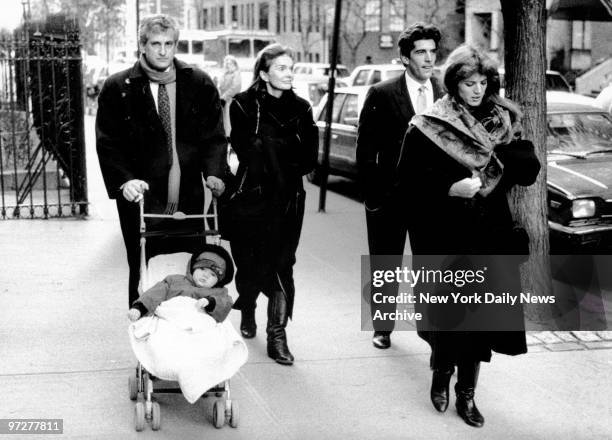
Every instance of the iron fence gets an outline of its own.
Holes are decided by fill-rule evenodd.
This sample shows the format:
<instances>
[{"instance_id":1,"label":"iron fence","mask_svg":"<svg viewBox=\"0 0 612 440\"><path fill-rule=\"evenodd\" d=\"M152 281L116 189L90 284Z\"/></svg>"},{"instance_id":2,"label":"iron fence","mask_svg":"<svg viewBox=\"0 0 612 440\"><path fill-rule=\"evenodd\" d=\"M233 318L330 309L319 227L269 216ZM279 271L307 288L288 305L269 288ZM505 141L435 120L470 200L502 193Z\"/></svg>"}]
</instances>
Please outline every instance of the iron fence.
<instances>
[{"instance_id":1,"label":"iron fence","mask_svg":"<svg viewBox=\"0 0 612 440\"><path fill-rule=\"evenodd\" d=\"M60 34L33 32L24 32L22 37L15 36L0 38L0 219L67 217L87 214L87 181L86 176L83 107L82 62L78 32L69 32Z\"/></svg>"}]
</instances>

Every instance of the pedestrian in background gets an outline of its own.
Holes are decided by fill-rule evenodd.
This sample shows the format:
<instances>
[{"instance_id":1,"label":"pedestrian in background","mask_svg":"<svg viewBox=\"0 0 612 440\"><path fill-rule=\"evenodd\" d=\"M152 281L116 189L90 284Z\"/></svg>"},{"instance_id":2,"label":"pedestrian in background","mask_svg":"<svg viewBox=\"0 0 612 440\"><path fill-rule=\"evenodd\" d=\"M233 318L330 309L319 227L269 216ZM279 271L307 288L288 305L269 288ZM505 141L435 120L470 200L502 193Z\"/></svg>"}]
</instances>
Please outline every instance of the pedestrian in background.
<instances>
[{"instance_id":1,"label":"pedestrian in background","mask_svg":"<svg viewBox=\"0 0 612 440\"><path fill-rule=\"evenodd\" d=\"M448 58L444 81L448 94L436 102L430 110L413 118L403 143L406 154L402 155L400 165L401 187L404 193L410 195L410 204L419 208L407 216L409 237L414 255L489 255L528 254L528 239L524 231L515 227L507 199L507 193L515 185L531 185L537 177L540 167L531 142L520 139L520 110L517 105L499 96L499 77L496 64L475 48L463 45L453 51ZM432 349L431 366L433 373L430 396L435 409L443 413L448 408L450 379L457 365L456 410L468 425L479 427L485 423L475 403L474 396L481 361L490 362L492 350L509 355L518 355L527 351L524 331L482 331L466 332L444 331L420 331L419 335L429 343ZM504 267L502 272L511 273L515 285L496 286L504 289L521 289L517 264ZM517 318L516 326L524 329L522 312ZM496 275L488 272L487 277L495 284Z\"/></svg>"},{"instance_id":2,"label":"pedestrian in background","mask_svg":"<svg viewBox=\"0 0 612 440\"><path fill-rule=\"evenodd\" d=\"M231 125L229 115L229 108L233 97L242 90L242 79L237 60L233 55L227 55L224 59L224 72L219 85L219 90L221 102L223 106L223 120L226 134L229 137L231 130Z\"/></svg>"},{"instance_id":3,"label":"pedestrian in background","mask_svg":"<svg viewBox=\"0 0 612 440\"><path fill-rule=\"evenodd\" d=\"M232 253L237 267L236 284L238 295L234 308L241 310L242 318L240 328L244 338L253 338L256 333L255 311L257 297L261 291L268 297L267 355L280 364L291 365L295 359L287 346L286 325L292 316L295 292L293 268L303 220L305 196L302 177L315 167L318 151L318 132L309 103L295 94L292 89L294 55L290 49L279 44L272 44L263 49L256 60L253 83L246 91L236 95L230 107L230 116L232 125L231 142L240 162L237 175L240 186L238 199L250 213L233 233L230 240Z\"/></svg>"},{"instance_id":4,"label":"pedestrian in background","mask_svg":"<svg viewBox=\"0 0 612 440\"><path fill-rule=\"evenodd\" d=\"M371 87L366 97L359 121L356 156L360 181L364 195L369 251L370 255L398 255L397 266L400 266L406 240L405 217L414 214L407 209L406 197L397 192L397 166L403 139L409 122L414 115L424 112L442 93L433 75L437 52L442 33L434 26L415 22L400 35L398 42L400 58L406 69L405 74L379 83ZM390 347L390 334L394 327L391 321L379 322L374 320L373 346L383 349ZM386 303L378 307L372 300L372 317L378 309L383 313L394 312L395 304ZM383 292L383 296L394 296L398 293L387 287ZM371 259L371 271L376 270L376 259ZM410 154L413 145L406 145L406 154Z\"/></svg>"},{"instance_id":5,"label":"pedestrian in background","mask_svg":"<svg viewBox=\"0 0 612 440\"><path fill-rule=\"evenodd\" d=\"M179 35L177 24L171 17L162 14L143 18L139 28L140 57L133 67L110 76L105 82L99 96L96 123L96 144L99 161L108 196L116 200L120 224L126 248L129 267L129 305L138 298L139 272L139 202L148 189L145 207L147 212L172 214L178 210L190 214L202 214L204 203L203 174L212 193L219 196L224 190L223 178L226 165L227 144L224 132L218 91L210 77L200 70L181 62L174 57ZM167 242L161 247L147 246L148 257L170 250L170 246L179 244Z\"/></svg>"}]
</instances>

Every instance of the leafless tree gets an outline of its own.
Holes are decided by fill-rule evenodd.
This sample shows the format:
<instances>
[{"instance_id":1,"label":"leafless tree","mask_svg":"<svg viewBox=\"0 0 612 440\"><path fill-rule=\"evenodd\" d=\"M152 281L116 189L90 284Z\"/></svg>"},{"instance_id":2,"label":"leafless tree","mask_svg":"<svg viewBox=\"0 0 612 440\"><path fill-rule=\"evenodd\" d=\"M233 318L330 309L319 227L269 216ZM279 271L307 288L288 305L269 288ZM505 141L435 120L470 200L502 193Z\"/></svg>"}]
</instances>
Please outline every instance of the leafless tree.
<instances>
[{"instance_id":1,"label":"leafless tree","mask_svg":"<svg viewBox=\"0 0 612 440\"><path fill-rule=\"evenodd\" d=\"M343 5L342 10L341 28L340 33L343 41L349 50L351 55L351 65L356 65L357 53L359 47L365 39L367 35L367 21L366 8L367 0L346 0Z\"/></svg>"}]
</instances>

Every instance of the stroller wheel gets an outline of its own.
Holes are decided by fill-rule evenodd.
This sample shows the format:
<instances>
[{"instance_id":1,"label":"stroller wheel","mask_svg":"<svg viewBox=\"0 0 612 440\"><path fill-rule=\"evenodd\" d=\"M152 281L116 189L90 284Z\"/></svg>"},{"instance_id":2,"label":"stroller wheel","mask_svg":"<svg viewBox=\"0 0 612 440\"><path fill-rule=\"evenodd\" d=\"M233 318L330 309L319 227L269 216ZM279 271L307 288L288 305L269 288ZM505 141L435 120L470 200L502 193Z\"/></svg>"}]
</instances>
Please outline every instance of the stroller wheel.
<instances>
[{"instance_id":1,"label":"stroller wheel","mask_svg":"<svg viewBox=\"0 0 612 440\"><path fill-rule=\"evenodd\" d=\"M237 400L233 400L231 401L230 410L229 424L232 428L236 428L238 427L239 419L239 406Z\"/></svg>"},{"instance_id":2,"label":"stroller wheel","mask_svg":"<svg viewBox=\"0 0 612 440\"><path fill-rule=\"evenodd\" d=\"M160 406L158 402L153 402L152 405L152 419L151 424L152 430L156 431L160 429L161 425L161 411Z\"/></svg>"},{"instance_id":3,"label":"stroller wheel","mask_svg":"<svg viewBox=\"0 0 612 440\"><path fill-rule=\"evenodd\" d=\"M213 425L218 429L222 428L225 422L225 410L223 401L216 401L213 406Z\"/></svg>"},{"instance_id":4,"label":"stroller wheel","mask_svg":"<svg viewBox=\"0 0 612 440\"><path fill-rule=\"evenodd\" d=\"M129 392L129 396L130 400L134 401L137 399L138 389L138 381L136 377L137 376L129 376L128 380Z\"/></svg>"},{"instance_id":5,"label":"stroller wheel","mask_svg":"<svg viewBox=\"0 0 612 440\"><path fill-rule=\"evenodd\" d=\"M134 420L135 424L135 429L138 433L139 432L143 430L145 425L145 408L143 402L137 402L135 406L135 416Z\"/></svg>"}]
</instances>

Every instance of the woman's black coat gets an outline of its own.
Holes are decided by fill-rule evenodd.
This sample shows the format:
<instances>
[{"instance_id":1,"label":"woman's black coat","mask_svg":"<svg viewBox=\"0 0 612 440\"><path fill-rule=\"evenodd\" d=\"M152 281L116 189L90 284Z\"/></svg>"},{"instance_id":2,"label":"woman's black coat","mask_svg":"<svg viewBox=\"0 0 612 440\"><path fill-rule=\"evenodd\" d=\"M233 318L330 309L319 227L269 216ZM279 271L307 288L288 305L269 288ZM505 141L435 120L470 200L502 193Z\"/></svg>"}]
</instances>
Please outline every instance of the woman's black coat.
<instances>
[{"instance_id":1,"label":"woman's black coat","mask_svg":"<svg viewBox=\"0 0 612 440\"><path fill-rule=\"evenodd\" d=\"M230 106L231 130L231 142L240 162L236 178L238 182L244 182L242 186L245 217L231 228L230 242L237 267L236 285L240 296L234 308L251 308L259 291L266 293L282 290L287 296L289 316L291 316L294 296L293 267L303 221L305 195L303 184L303 176L311 171L316 164L318 151L318 130L314 121L310 104L290 91L285 91L279 99L268 94L264 88L252 87L246 91L235 96Z\"/></svg>"},{"instance_id":2,"label":"woman's black coat","mask_svg":"<svg viewBox=\"0 0 612 440\"><path fill-rule=\"evenodd\" d=\"M411 125L406 134L404 144L408 152L399 166L401 193L405 195L405 202L410 204L410 214L407 219L408 230L412 252L417 255L500 255L528 253L527 242L521 243L522 235L517 234L507 199L507 192L515 184L527 186L534 183L541 166L534 153L533 145L528 141L514 141L509 144L496 147L496 154L505 167L501 181L487 197L476 196L471 199L449 196L448 192L453 183L471 176L471 172L438 147L417 128ZM491 350L512 355L526 352L524 331L511 332L474 332L458 335L454 332L419 332L420 336L429 342L434 352L439 349L452 351L455 355L463 350L471 352L473 357L485 361L490 360ZM518 265L506 269L515 272L518 282Z\"/></svg>"}]
</instances>

